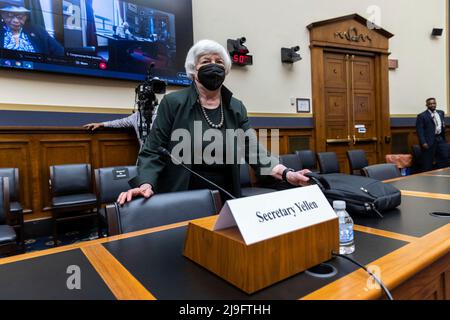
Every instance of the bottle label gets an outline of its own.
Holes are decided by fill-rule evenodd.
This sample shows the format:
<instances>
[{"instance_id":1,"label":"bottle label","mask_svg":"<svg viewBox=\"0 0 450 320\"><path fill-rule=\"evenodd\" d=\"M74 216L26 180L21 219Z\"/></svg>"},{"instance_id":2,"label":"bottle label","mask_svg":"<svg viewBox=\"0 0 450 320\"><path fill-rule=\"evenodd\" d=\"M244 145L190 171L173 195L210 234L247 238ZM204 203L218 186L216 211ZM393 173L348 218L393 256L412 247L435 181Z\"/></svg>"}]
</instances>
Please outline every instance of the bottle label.
<instances>
[{"instance_id":1,"label":"bottle label","mask_svg":"<svg viewBox=\"0 0 450 320\"><path fill-rule=\"evenodd\" d=\"M340 229L340 243L343 244L350 243L354 241L354 234L352 225L342 225Z\"/></svg>"}]
</instances>

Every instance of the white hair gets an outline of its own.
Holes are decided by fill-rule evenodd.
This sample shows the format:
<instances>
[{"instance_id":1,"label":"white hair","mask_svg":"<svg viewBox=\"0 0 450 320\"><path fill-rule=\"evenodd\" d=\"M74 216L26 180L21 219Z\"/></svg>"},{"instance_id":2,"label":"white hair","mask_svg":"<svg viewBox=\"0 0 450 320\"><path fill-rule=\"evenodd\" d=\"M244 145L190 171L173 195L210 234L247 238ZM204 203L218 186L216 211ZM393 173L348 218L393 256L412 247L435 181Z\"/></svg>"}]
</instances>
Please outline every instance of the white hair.
<instances>
[{"instance_id":1,"label":"white hair","mask_svg":"<svg viewBox=\"0 0 450 320\"><path fill-rule=\"evenodd\" d=\"M228 74L231 68L231 60L228 53L223 46L213 40L209 40L205 39L199 41L191 47L186 57L185 64L186 73L189 78L193 79L196 72L196 66L198 62L200 57L205 55L212 54L216 54L220 55L224 62L225 69L225 73Z\"/></svg>"}]
</instances>

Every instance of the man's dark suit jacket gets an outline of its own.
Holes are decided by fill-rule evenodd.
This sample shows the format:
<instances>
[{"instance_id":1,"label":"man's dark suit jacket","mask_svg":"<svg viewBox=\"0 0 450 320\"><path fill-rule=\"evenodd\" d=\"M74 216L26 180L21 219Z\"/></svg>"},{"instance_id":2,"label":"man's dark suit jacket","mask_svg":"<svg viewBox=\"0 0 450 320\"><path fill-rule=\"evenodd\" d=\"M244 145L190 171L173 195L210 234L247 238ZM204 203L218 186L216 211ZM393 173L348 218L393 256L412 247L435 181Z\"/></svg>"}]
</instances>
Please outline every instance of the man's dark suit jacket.
<instances>
[{"instance_id":1,"label":"man's dark suit jacket","mask_svg":"<svg viewBox=\"0 0 450 320\"><path fill-rule=\"evenodd\" d=\"M426 143L427 143L429 147L433 146L435 142L435 136L436 128L435 123L429 111L425 109L425 111L421 113L417 116L416 123L416 129L419 140L421 146ZM440 110L436 110L436 112L439 116L441 120L442 127L440 136L441 135L445 142L446 139L445 132L445 123L444 112Z\"/></svg>"},{"instance_id":2,"label":"man's dark suit jacket","mask_svg":"<svg viewBox=\"0 0 450 320\"><path fill-rule=\"evenodd\" d=\"M25 24L23 28L23 32L27 35L29 40L35 49L36 53L40 53L48 55L57 56L64 56L64 47L60 44L52 37L48 33L46 30L38 26L33 25ZM4 27L4 23L0 23L0 48L3 48L5 32Z\"/></svg>"}]
</instances>

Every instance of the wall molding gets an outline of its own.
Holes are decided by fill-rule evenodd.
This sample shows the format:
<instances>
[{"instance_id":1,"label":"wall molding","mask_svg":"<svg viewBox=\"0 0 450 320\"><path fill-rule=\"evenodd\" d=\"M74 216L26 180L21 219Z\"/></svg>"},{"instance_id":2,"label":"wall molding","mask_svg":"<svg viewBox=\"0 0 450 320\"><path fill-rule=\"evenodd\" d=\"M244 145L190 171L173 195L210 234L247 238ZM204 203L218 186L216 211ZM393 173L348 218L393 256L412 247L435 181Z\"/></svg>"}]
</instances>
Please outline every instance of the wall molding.
<instances>
[{"instance_id":1,"label":"wall molding","mask_svg":"<svg viewBox=\"0 0 450 320\"><path fill-rule=\"evenodd\" d=\"M134 109L130 108L122 108L100 107L93 107L71 106L64 106L44 105L22 104L16 104L0 103L0 110L9 111L22 111L45 112L51 112L74 113L88 113L111 114L128 114Z\"/></svg>"}]
</instances>

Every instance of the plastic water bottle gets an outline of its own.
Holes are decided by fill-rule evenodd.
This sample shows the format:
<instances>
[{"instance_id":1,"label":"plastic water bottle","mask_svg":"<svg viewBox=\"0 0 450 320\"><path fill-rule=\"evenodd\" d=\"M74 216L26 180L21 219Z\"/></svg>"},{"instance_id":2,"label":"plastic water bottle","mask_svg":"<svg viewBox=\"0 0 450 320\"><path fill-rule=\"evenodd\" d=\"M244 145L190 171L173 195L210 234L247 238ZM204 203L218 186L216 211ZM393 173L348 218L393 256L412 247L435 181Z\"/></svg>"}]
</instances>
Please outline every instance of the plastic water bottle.
<instances>
[{"instance_id":1,"label":"plastic water bottle","mask_svg":"<svg viewBox=\"0 0 450 320\"><path fill-rule=\"evenodd\" d=\"M345 201L333 201L333 207L339 219L339 233L340 245L339 254L350 254L355 251L354 238L354 224L352 219L346 210L346 205Z\"/></svg>"}]
</instances>

